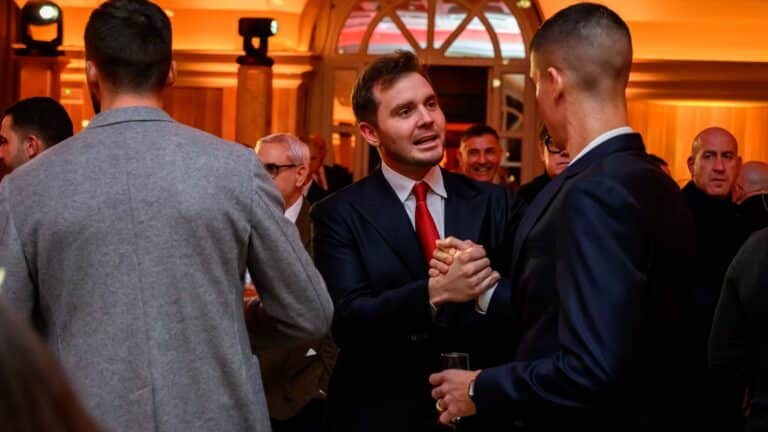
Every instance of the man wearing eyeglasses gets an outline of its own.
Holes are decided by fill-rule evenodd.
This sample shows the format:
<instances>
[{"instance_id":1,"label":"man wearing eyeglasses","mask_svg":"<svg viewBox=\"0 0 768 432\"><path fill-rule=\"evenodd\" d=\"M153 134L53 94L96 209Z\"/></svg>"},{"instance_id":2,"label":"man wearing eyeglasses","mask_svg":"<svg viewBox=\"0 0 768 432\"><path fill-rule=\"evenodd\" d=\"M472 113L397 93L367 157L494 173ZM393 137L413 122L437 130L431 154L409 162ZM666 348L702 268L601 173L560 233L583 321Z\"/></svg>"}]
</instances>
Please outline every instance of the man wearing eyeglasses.
<instances>
[{"instance_id":1,"label":"man wearing eyeglasses","mask_svg":"<svg viewBox=\"0 0 768 432\"><path fill-rule=\"evenodd\" d=\"M539 151L541 159L544 163L545 167L545 172L519 188L518 191L519 196L526 202L530 204L541 191L549 184L550 180L559 174L567 168L571 160L568 150L553 143L552 139L547 130L546 126L542 125L539 137L540 141Z\"/></svg>"},{"instance_id":2,"label":"man wearing eyeglasses","mask_svg":"<svg viewBox=\"0 0 768 432\"><path fill-rule=\"evenodd\" d=\"M318 430L322 422L328 384L336 356L336 347L329 335L322 339L292 348L275 348L258 352L273 432L294 432ZM291 134L277 133L258 140L255 150L285 201L285 216L296 224L301 240L308 252L312 253L309 212L310 204L303 196L302 191L309 172L310 152L306 144ZM257 313L255 317L250 316L249 324L257 326L264 324L265 315Z\"/></svg>"}]
</instances>

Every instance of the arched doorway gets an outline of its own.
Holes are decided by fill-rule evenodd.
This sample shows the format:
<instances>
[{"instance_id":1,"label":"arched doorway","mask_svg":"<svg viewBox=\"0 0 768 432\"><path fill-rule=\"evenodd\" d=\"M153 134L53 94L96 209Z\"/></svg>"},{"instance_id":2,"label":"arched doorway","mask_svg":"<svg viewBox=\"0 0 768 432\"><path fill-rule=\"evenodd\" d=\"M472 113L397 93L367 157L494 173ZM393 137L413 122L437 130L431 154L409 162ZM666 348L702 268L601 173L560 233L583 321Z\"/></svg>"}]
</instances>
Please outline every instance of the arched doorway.
<instances>
[{"instance_id":1,"label":"arched doorway","mask_svg":"<svg viewBox=\"0 0 768 432\"><path fill-rule=\"evenodd\" d=\"M527 45L541 20L536 7L524 8L509 0L361 0L347 5L331 4L317 14L312 48L323 56L312 90L307 123L311 129L320 131L332 142L337 161L353 170L358 179L368 172L368 145L360 141L355 129L350 97L353 84L362 67L377 56L401 49L415 52L428 67L448 120L449 147L457 145L458 135L473 122L484 122L497 129L507 154L503 165L516 180L532 178L540 168L535 141L535 98L531 83L526 77L529 69Z\"/></svg>"}]
</instances>

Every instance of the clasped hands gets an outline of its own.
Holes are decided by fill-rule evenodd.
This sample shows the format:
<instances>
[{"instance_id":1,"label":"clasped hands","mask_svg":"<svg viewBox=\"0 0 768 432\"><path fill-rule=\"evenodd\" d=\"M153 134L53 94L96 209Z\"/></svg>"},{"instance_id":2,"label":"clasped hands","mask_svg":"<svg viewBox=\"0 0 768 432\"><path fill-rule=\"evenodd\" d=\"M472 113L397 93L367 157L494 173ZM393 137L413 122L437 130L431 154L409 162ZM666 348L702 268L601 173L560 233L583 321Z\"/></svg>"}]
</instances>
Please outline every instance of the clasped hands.
<instances>
[{"instance_id":1,"label":"clasped hands","mask_svg":"<svg viewBox=\"0 0 768 432\"><path fill-rule=\"evenodd\" d=\"M460 303L475 299L499 281L500 275L490 267L490 262L483 247L468 240L460 240L453 237L438 240L430 264L429 274L430 278L428 286L430 301L436 307L448 302Z\"/></svg>"}]
</instances>

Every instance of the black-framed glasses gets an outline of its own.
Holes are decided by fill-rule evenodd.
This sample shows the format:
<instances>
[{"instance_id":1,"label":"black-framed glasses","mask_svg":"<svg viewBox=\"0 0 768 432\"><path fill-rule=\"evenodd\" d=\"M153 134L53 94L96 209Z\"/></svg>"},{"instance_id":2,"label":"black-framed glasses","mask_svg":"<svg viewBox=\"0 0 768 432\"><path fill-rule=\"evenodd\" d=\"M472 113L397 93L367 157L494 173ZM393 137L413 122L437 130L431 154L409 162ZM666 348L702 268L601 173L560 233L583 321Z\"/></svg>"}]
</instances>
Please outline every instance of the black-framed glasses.
<instances>
[{"instance_id":1,"label":"black-framed glasses","mask_svg":"<svg viewBox=\"0 0 768 432\"><path fill-rule=\"evenodd\" d=\"M278 176L282 169L293 168L297 167L297 164L283 164L265 163L264 166L265 170L269 173L272 178L274 178Z\"/></svg>"},{"instance_id":2,"label":"black-framed glasses","mask_svg":"<svg viewBox=\"0 0 768 432\"><path fill-rule=\"evenodd\" d=\"M545 134L542 139L543 142L547 151L551 154L559 154L564 151L563 150L563 149L558 148L553 145L553 141L550 135L549 134Z\"/></svg>"}]
</instances>

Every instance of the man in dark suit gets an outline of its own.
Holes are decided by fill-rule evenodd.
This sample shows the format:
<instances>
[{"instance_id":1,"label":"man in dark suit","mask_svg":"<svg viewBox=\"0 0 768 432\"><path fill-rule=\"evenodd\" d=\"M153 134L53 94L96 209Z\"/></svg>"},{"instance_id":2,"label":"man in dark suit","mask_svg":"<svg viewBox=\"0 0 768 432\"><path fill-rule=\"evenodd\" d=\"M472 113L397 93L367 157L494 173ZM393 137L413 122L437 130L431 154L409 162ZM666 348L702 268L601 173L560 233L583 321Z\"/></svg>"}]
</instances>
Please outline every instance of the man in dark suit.
<instances>
[{"instance_id":1,"label":"man in dark suit","mask_svg":"<svg viewBox=\"0 0 768 432\"><path fill-rule=\"evenodd\" d=\"M520 204L501 186L478 182L439 169L444 147L445 120L434 91L416 57L407 51L375 59L358 78L353 95L353 107L362 136L379 151L383 165L369 176L313 206L315 260L337 308L332 331L340 349L329 392L329 415L333 431L428 431L439 428L434 402L429 397L428 375L438 369L441 351L467 351L475 358L475 347L484 335L480 334L470 341L458 328L459 320L487 307L481 295L496 284L500 275L488 265L510 251L512 232L521 213ZM445 276L428 279L428 266L437 238L453 235L482 244L460 254Z\"/></svg>"},{"instance_id":2,"label":"man in dark suit","mask_svg":"<svg viewBox=\"0 0 768 432\"><path fill-rule=\"evenodd\" d=\"M316 202L353 182L352 174L344 167L338 164L325 165L325 161L327 154L327 148L325 140L321 137L317 135L310 135L304 139L310 150L310 161L308 182L305 187L305 195L307 200L311 203Z\"/></svg>"},{"instance_id":3,"label":"man in dark suit","mask_svg":"<svg viewBox=\"0 0 768 432\"><path fill-rule=\"evenodd\" d=\"M442 422L476 413L496 416L505 430L517 425L532 431L562 430L619 431L682 430L688 415L686 395L686 342L691 295L686 281L691 260L692 221L675 183L648 160L641 137L627 126L625 90L632 60L630 30L619 16L602 5L581 3L558 12L543 24L531 43L531 77L536 87L538 108L555 143L563 144L574 160L536 197L518 228L512 262L518 309L509 328L513 342L519 327L520 340L514 362L480 371L449 370L432 376L433 396L445 409L440 418ZM488 316L495 314L497 292L488 308Z\"/></svg>"},{"instance_id":4,"label":"man in dark suit","mask_svg":"<svg viewBox=\"0 0 768 432\"><path fill-rule=\"evenodd\" d=\"M768 310L768 266L768 229L762 229L752 234L737 254L727 271L715 315L709 342L709 363L714 376L721 385L719 397L720 408L732 418L743 418L743 406L745 391L749 388L747 426L749 431L768 431L768 416L764 402L768 396L768 377L767 368L768 338L765 332L768 327L766 310Z\"/></svg>"},{"instance_id":5,"label":"man in dark suit","mask_svg":"<svg viewBox=\"0 0 768 432\"><path fill-rule=\"evenodd\" d=\"M304 432L319 431L323 421L328 384L336 357L336 346L329 335L321 339L291 348L273 348L257 352L261 365L262 375L273 432ZM308 146L296 137L289 134L280 133L261 138L257 144L255 150L285 201L285 216L296 224L303 244L310 253L312 249L309 212L310 204L302 197L302 188L306 181L310 156ZM259 314L251 324L258 326L265 317Z\"/></svg>"},{"instance_id":6,"label":"man in dark suit","mask_svg":"<svg viewBox=\"0 0 768 432\"><path fill-rule=\"evenodd\" d=\"M706 375L696 383L698 387L693 393L703 408L701 418L709 417L702 425L718 430L744 429L740 418L728 416L719 400L723 384L712 381L717 377L709 376L707 370L707 345L714 314L727 269L748 234L738 208L731 200L731 192L741 164L737 140L729 131L719 127L710 127L701 131L693 140L687 164L692 178L681 191L694 218L695 235L694 242L698 269L692 276L695 289L696 327L690 338L695 341L696 358L691 367L696 368Z\"/></svg>"}]
</instances>

